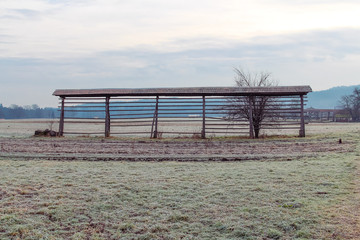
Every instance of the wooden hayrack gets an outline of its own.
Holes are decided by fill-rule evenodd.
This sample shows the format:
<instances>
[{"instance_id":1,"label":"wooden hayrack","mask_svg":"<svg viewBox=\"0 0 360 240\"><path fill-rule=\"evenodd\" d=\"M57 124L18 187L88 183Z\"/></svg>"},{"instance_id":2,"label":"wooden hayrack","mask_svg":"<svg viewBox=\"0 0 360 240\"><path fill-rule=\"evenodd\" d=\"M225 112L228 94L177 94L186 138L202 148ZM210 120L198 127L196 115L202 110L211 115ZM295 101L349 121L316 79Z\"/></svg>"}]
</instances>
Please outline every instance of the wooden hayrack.
<instances>
[{"instance_id":1,"label":"wooden hayrack","mask_svg":"<svg viewBox=\"0 0 360 240\"><path fill-rule=\"evenodd\" d=\"M299 129L299 136L305 137L304 105L306 94L312 91L310 86L281 86L279 87L206 87L184 88L158 88L136 89L69 89L57 90L52 94L60 98L59 112L60 110L59 132L60 136L67 134L104 134L105 136L125 134L129 135L146 134L155 139L160 135L159 126L169 124L198 124L199 128L198 132L183 130L179 131L169 130L163 130L160 134L197 134L204 138L209 134L229 134L233 135L248 134L253 138L252 121L244 118L238 119L229 119L227 114L231 105L231 99L238 98L256 99L256 97L265 96L270 98L267 108L267 114L272 115L271 119L262 121L262 129ZM94 124L105 124L105 132L83 131L64 131L65 123ZM130 128L141 130L126 131ZM252 102L256 108L256 101Z\"/></svg>"}]
</instances>

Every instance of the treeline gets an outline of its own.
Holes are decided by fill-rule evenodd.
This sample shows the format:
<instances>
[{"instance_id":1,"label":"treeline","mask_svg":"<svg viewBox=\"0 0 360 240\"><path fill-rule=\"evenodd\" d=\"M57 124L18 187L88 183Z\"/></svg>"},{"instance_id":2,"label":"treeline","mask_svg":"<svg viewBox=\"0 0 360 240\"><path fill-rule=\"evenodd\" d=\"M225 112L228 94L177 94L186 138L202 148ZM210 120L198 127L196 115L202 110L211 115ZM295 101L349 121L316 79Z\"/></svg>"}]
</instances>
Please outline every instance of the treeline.
<instances>
[{"instance_id":1,"label":"treeline","mask_svg":"<svg viewBox=\"0 0 360 240\"><path fill-rule=\"evenodd\" d=\"M0 106L0 119L18 119L39 118L57 118L59 115L57 109L58 108L41 108L36 104L24 106L19 106L15 104L10 105L9 107L4 107L1 103Z\"/></svg>"},{"instance_id":2,"label":"treeline","mask_svg":"<svg viewBox=\"0 0 360 240\"><path fill-rule=\"evenodd\" d=\"M352 121L356 122L360 122L360 87L356 87L355 89L354 87L353 93L349 95L342 96L340 103L343 109L346 110L351 117Z\"/></svg>"}]
</instances>

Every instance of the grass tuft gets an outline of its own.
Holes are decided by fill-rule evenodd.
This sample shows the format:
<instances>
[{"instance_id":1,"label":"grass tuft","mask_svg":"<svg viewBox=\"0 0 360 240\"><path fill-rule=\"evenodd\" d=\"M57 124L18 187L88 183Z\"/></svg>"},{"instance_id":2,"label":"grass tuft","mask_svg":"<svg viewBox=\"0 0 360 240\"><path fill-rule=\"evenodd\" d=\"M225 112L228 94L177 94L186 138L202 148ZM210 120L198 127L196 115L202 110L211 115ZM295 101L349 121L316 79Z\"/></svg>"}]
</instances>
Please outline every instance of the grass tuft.
<instances>
[{"instance_id":1,"label":"grass tuft","mask_svg":"<svg viewBox=\"0 0 360 240\"><path fill-rule=\"evenodd\" d=\"M267 232L267 237L271 239L276 239L276 240L281 238L283 235L283 233L276 229L269 229Z\"/></svg>"}]
</instances>

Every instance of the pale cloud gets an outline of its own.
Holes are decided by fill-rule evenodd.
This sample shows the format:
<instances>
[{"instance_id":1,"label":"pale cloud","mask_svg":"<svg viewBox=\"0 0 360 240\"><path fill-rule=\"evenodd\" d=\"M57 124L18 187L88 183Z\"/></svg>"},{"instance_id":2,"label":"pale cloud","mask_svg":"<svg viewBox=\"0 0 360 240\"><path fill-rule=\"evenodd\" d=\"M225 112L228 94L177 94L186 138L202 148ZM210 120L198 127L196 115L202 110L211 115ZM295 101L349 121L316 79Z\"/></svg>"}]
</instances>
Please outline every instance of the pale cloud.
<instances>
[{"instance_id":1,"label":"pale cloud","mask_svg":"<svg viewBox=\"0 0 360 240\"><path fill-rule=\"evenodd\" d=\"M233 68L241 65L250 69L270 71L284 85L310 84L316 91L333 86L358 83L360 56L360 7L356 0L339 1L329 0L256 0L252 1L238 0L200 0L196 1L182 0L153 0L149 1L137 0L1 0L0 5L0 66L1 76L0 103L8 104L15 103L21 105L25 95L30 102L41 104L37 99L42 99L43 105L54 105L56 100L50 95L55 88L152 87L215 86L233 85ZM39 91L44 94L28 94Z\"/></svg>"},{"instance_id":2,"label":"pale cloud","mask_svg":"<svg viewBox=\"0 0 360 240\"><path fill-rule=\"evenodd\" d=\"M317 66L329 64L333 66L342 62L346 62L354 69L350 72L356 71L355 64L360 55L360 30L343 29L335 31L315 31L296 34L257 37L245 42L229 40L225 42L220 39L213 39L217 44L212 43L208 45L206 39L190 39L173 41L170 45L179 46L186 46L191 43L196 46L196 49L186 49L175 51L163 51L149 47L124 49L99 52L74 58L34 59L25 59L21 58L5 59L1 60L2 72L8 72L11 68L17 79L21 79L21 73L16 70L20 68L26 73L22 78L26 79L33 74L35 83L45 77L52 84L63 84L62 89L69 85L81 88L87 83L92 82L91 87L119 87L123 86L130 87L136 87L141 83L145 86L149 87L154 84L164 86L172 86L180 84L193 85L223 85L232 84L232 68L241 65L247 65L253 69L263 69L271 72L276 71L277 75L281 75L281 65L294 65L294 70L298 66L303 66L297 70L297 74L291 75L295 70L289 72L287 68L282 69L285 75L284 79L289 83L295 84L306 65ZM302 79L309 84L314 80L308 77ZM328 84L336 85L336 78L333 83L329 80ZM339 64L344 68L346 64ZM210 82L209 75L213 76ZM105 78L107 81L98 81ZM350 64L353 60L354 64Z\"/></svg>"},{"instance_id":3,"label":"pale cloud","mask_svg":"<svg viewBox=\"0 0 360 240\"><path fill-rule=\"evenodd\" d=\"M113 0L105 1L62 1L21 0L19 1L5 1L0 6L2 16L13 16L14 19L7 18L8 23L0 32L14 37L14 44L0 50L3 56L12 57L37 57L48 58L85 55L93 52L148 46L165 51L172 51L197 48L189 43L185 46L175 46L171 43L178 39L190 39L197 38L210 39L207 44L211 45L211 39L218 39L240 41L252 40L255 36L267 36L321 29L329 29L349 27L359 27L359 5L349 1L335 2L331 1L324 6L324 1L317 3L309 3L299 0L297 4L286 4L282 1L247 1L243 0L207 1L186 1L182 0L166 1L159 0L147 1L117 1Z\"/></svg>"}]
</instances>

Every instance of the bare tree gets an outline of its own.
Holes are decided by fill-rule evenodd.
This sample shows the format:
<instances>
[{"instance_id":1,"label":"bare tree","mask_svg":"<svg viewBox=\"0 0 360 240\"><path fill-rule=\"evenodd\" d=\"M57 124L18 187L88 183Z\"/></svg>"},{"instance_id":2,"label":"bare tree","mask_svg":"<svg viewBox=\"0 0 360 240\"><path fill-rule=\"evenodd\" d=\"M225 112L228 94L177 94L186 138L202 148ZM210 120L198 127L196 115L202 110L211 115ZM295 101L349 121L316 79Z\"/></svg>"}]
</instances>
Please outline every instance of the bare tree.
<instances>
[{"instance_id":1,"label":"bare tree","mask_svg":"<svg viewBox=\"0 0 360 240\"><path fill-rule=\"evenodd\" d=\"M356 121L354 122L360 121L360 88L356 88L353 90L353 94L342 96L340 103L343 109L347 111L350 115L352 119L352 121Z\"/></svg>"},{"instance_id":2,"label":"bare tree","mask_svg":"<svg viewBox=\"0 0 360 240\"><path fill-rule=\"evenodd\" d=\"M264 119L270 117L268 113L267 109L270 101L271 101L271 97L267 96L242 96L228 99L228 116L231 120L236 121L242 119L247 119L251 125L250 126L250 136L259 137L259 134L262 127L262 123ZM256 73L246 72L240 68L234 68L236 85L241 88L246 87L265 87L276 86L277 84L271 77L271 73L265 72Z\"/></svg>"}]
</instances>

